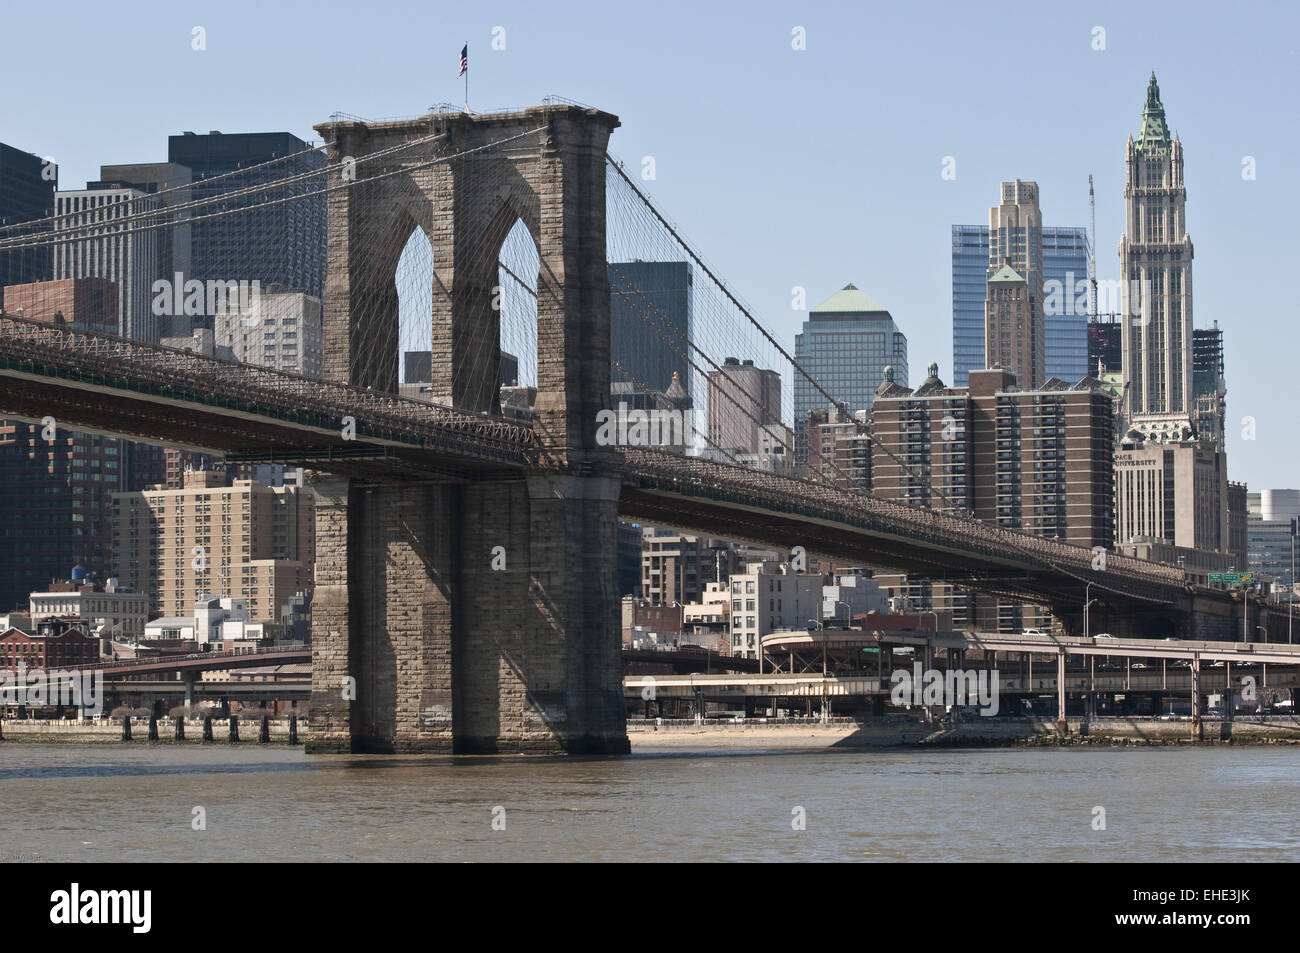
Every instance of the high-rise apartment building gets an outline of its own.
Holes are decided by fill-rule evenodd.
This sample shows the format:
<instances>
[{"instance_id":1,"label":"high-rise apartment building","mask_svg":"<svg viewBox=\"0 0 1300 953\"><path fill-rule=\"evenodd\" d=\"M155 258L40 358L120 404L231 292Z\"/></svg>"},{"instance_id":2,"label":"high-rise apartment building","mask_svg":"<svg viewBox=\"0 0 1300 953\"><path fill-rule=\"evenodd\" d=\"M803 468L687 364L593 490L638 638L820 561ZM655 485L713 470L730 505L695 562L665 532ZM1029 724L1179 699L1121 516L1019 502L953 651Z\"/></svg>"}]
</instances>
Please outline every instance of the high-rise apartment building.
<instances>
[{"instance_id":1,"label":"high-rise apartment building","mask_svg":"<svg viewBox=\"0 0 1300 953\"><path fill-rule=\"evenodd\" d=\"M54 196L57 186L57 167L42 158L0 142L0 228L5 228L5 237L38 236L49 231L51 226L48 221L23 229L13 230L12 226L49 219L55 212ZM0 253L0 304L13 311L4 301L4 286L43 281L53 277L52 251L49 245Z\"/></svg>"},{"instance_id":2,"label":"high-rise apartment building","mask_svg":"<svg viewBox=\"0 0 1300 953\"><path fill-rule=\"evenodd\" d=\"M314 195L259 209L191 223L191 272L186 280L259 283L263 291L298 291L320 299L323 292L326 266L326 215L324 195ZM191 195L199 200L325 168L326 161L321 149L311 150L306 142L288 132L229 134L213 131L203 136L188 132L168 138L168 162L188 168L192 174ZM264 200L318 192L325 178L309 176L295 185L279 188L265 195Z\"/></svg>"},{"instance_id":3,"label":"high-rise apartment building","mask_svg":"<svg viewBox=\"0 0 1300 953\"><path fill-rule=\"evenodd\" d=\"M1111 399L1089 378L1072 385L1055 380L1038 389L1019 389L1013 375L1003 369L973 371L968 388L945 387L933 372L915 391L896 385L883 385L871 417L871 437L880 449L873 454L872 485L874 494L949 511L967 511L988 522L1084 547L1111 546L1112 486Z\"/></svg>"},{"instance_id":4,"label":"high-rise apartment building","mask_svg":"<svg viewBox=\"0 0 1300 953\"><path fill-rule=\"evenodd\" d=\"M12 558L0 560L0 607L9 608L55 578L63 578L75 563L109 576L111 494L124 489L133 444L113 438L64 430L56 419L51 427L0 419L0 495L5 516L0 521L0 544ZM104 278L80 278L12 285L6 289L7 307L25 317L73 329L117 333L118 286Z\"/></svg>"},{"instance_id":5,"label":"high-rise apartment building","mask_svg":"<svg viewBox=\"0 0 1300 953\"><path fill-rule=\"evenodd\" d=\"M110 517L111 494L124 488L123 440L69 431L53 426L48 440L43 426L0 419L0 500L4 500L4 515L0 523L0 545L7 556L0 560L0 607L11 608L48 583L51 578L62 577L76 563L105 576L110 566Z\"/></svg>"},{"instance_id":6,"label":"high-rise apartment building","mask_svg":"<svg viewBox=\"0 0 1300 953\"><path fill-rule=\"evenodd\" d=\"M642 531L641 559L642 563L641 596L650 603L662 605L700 601L707 583L716 580L716 549L726 549L728 545L707 537L688 535L646 526Z\"/></svg>"},{"instance_id":7,"label":"high-rise apartment building","mask_svg":"<svg viewBox=\"0 0 1300 953\"><path fill-rule=\"evenodd\" d=\"M795 374L793 395L796 465L807 465L806 439L810 412L814 410L836 411L847 414L869 410L888 367L893 368L894 377L905 386L907 379L907 340L888 311L864 292L850 283L811 311L795 341L795 359L801 368L830 394L838 406L834 406L801 374Z\"/></svg>"},{"instance_id":8,"label":"high-rise apartment building","mask_svg":"<svg viewBox=\"0 0 1300 953\"><path fill-rule=\"evenodd\" d=\"M836 411L816 409L809 413L806 436L807 458L804 473L808 476L841 488L869 491L871 487L872 448L866 425L868 412L860 411L849 417Z\"/></svg>"},{"instance_id":9,"label":"high-rise apartment building","mask_svg":"<svg viewBox=\"0 0 1300 953\"><path fill-rule=\"evenodd\" d=\"M1193 354L1192 243L1186 227L1182 145L1178 137L1171 138L1154 73L1150 79L1138 138L1129 137L1126 148L1125 233L1119 247L1125 322L1123 336L1123 369L1131 426L1150 439L1182 439L1184 429L1191 429L1194 406Z\"/></svg>"},{"instance_id":10,"label":"high-rise apartment building","mask_svg":"<svg viewBox=\"0 0 1300 953\"><path fill-rule=\"evenodd\" d=\"M728 357L720 368L709 372L707 399L709 445L729 451L756 454L764 440L764 429L781 423L781 377L778 371L756 367L753 360Z\"/></svg>"},{"instance_id":11,"label":"high-rise apartment building","mask_svg":"<svg viewBox=\"0 0 1300 953\"><path fill-rule=\"evenodd\" d=\"M322 372L323 340L321 300L300 292L279 293L261 293L251 297L248 309L230 313L220 313L215 316L214 338L216 345L229 347L238 361L319 378Z\"/></svg>"},{"instance_id":12,"label":"high-rise apartment building","mask_svg":"<svg viewBox=\"0 0 1300 953\"><path fill-rule=\"evenodd\" d=\"M245 479L230 484L224 471L192 471L185 474L183 490L156 489L113 495L112 546L114 573L124 584L149 595L153 615L187 616L200 596L229 596L246 599L250 615L255 620L278 622L281 608L297 593L311 590L315 552L314 494L311 490L292 486L266 487Z\"/></svg>"},{"instance_id":13,"label":"high-rise apartment building","mask_svg":"<svg viewBox=\"0 0 1300 953\"><path fill-rule=\"evenodd\" d=\"M153 283L161 277L161 229L148 228L132 217L159 207L158 199L132 187L108 187L104 188L56 192L57 215L54 236L59 240L54 247L54 279L97 277L115 281L118 292L118 334L144 343L157 343L161 336L162 322L153 309Z\"/></svg>"},{"instance_id":14,"label":"high-rise apartment building","mask_svg":"<svg viewBox=\"0 0 1300 953\"><path fill-rule=\"evenodd\" d=\"M1038 389L1020 390L1012 373L999 369L971 370L969 387L946 387L937 375L937 366L931 363L927 379L914 390L889 382L881 385L871 416L873 494L950 512L964 512L991 523L1080 546L1109 548L1112 542L1112 400L1095 381L1086 378L1071 386L1054 379ZM1027 621L1020 606L985 599L977 606L968 594L947 585L912 582L900 586L908 597L937 611L952 611L954 624L975 624L981 628L1015 630ZM1041 612L1031 622L1042 624Z\"/></svg>"},{"instance_id":15,"label":"high-rise apartment building","mask_svg":"<svg viewBox=\"0 0 1300 953\"><path fill-rule=\"evenodd\" d=\"M625 383L650 391L668 391L675 374L688 394L694 397L691 369L686 358L693 332L692 269L688 262L633 261L608 263L608 277L611 296L610 327L611 381Z\"/></svg>"}]
</instances>

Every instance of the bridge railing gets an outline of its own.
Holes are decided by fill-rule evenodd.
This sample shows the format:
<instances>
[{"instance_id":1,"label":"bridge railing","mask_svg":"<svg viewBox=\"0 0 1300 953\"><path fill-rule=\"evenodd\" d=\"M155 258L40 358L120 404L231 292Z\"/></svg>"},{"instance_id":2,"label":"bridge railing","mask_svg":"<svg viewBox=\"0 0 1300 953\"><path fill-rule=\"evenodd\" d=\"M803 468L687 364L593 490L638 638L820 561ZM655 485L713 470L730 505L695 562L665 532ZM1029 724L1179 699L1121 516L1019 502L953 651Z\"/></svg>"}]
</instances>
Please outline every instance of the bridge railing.
<instances>
[{"instance_id":1,"label":"bridge railing","mask_svg":"<svg viewBox=\"0 0 1300 953\"><path fill-rule=\"evenodd\" d=\"M371 437L431 449L453 450L522 465L532 440L532 429L501 418L455 410L394 395L383 395L345 385L154 344L143 344L111 335L62 327L5 314L0 316L0 361L23 364L46 376L71 379L96 378L111 386L241 411L258 416L341 431L346 417L355 421L357 439Z\"/></svg>"},{"instance_id":2,"label":"bridge railing","mask_svg":"<svg viewBox=\"0 0 1300 953\"><path fill-rule=\"evenodd\" d=\"M1065 571L1077 578L1113 590L1118 586L1146 588L1156 597L1172 598L1174 590L1185 592L1185 575L1176 568L1107 553L1104 570L1093 569L1094 554L1088 549L919 506L879 498L865 492L839 488L715 461L641 448L622 448L631 479L669 489L695 488L711 499L723 495L742 503L761 502L777 510L806 515L816 515L886 534L952 547L1002 563L1019 563L1033 569Z\"/></svg>"},{"instance_id":3,"label":"bridge railing","mask_svg":"<svg viewBox=\"0 0 1300 953\"><path fill-rule=\"evenodd\" d=\"M98 670L109 671L114 669L147 665L165 665L184 662L202 662L252 658L263 659L268 656L310 654L310 647L296 649L276 648L265 649L261 648L234 649L217 652L188 653L184 655L149 656L130 659L121 659L82 666L79 670L92 671Z\"/></svg>"}]
</instances>

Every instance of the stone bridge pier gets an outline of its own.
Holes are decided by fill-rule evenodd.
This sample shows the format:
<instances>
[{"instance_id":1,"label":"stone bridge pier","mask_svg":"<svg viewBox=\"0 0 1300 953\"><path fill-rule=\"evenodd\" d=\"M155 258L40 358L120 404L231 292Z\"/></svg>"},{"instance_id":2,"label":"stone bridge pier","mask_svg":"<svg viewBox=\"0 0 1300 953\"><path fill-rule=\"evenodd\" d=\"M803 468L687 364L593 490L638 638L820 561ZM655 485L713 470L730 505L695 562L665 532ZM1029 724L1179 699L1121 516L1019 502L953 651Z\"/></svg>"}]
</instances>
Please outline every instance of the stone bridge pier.
<instances>
[{"instance_id":1,"label":"stone bridge pier","mask_svg":"<svg viewBox=\"0 0 1300 953\"><path fill-rule=\"evenodd\" d=\"M401 249L414 229L423 229L434 251L433 394L440 403L462 410L498 414L499 317L490 305L499 248L516 221L525 223L538 248L536 466L522 471L485 470L451 481L441 475L382 486L328 473L312 474L317 497L317 561L313 610L313 680L308 751L457 752L556 751L605 754L627 752L615 559L622 457L596 442L597 412L609 405L609 296L605 249L605 153L616 118L596 110L562 105L494 116L453 115L384 123L343 122L320 125L339 182L345 166L356 182L329 199L329 269L323 306L327 377L385 392L396 386L398 324L393 275ZM474 149L473 158L435 161ZM490 143L509 138L512 146L496 151ZM363 157L387 149L374 163Z\"/></svg>"},{"instance_id":2,"label":"stone bridge pier","mask_svg":"<svg viewBox=\"0 0 1300 953\"><path fill-rule=\"evenodd\" d=\"M313 612L313 683L309 751L465 752L564 751L575 753L627 752L614 560L619 478L539 475L522 479L464 485L367 486L345 477L317 476L317 573Z\"/></svg>"}]
</instances>

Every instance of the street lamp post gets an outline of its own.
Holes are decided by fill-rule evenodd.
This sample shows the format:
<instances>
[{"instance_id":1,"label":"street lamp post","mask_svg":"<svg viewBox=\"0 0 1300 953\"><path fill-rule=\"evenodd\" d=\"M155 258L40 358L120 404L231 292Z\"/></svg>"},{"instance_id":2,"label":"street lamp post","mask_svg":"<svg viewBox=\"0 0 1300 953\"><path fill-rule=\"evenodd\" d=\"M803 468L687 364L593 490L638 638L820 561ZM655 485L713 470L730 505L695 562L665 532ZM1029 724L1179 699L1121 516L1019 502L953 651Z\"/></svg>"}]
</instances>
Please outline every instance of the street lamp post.
<instances>
[{"instance_id":1,"label":"street lamp post","mask_svg":"<svg viewBox=\"0 0 1300 953\"><path fill-rule=\"evenodd\" d=\"M1089 639L1089 610L1091 605L1097 601L1089 598L1090 594L1091 583L1085 583L1085 603L1083 609L1083 635L1085 639ZM1089 714L1095 718L1095 670L1093 666L1094 657L1089 653L1090 671L1090 679L1088 697Z\"/></svg>"},{"instance_id":2,"label":"street lamp post","mask_svg":"<svg viewBox=\"0 0 1300 953\"><path fill-rule=\"evenodd\" d=\"M1300 528L1300 518L1292 517L1290 526L1291 530L1290 537L1290 571L1288 591L1288 644L1292 644L1293 622L1293 610L1295 591L1295 545L1297 533Z\"/></svg>"},{"instance_id":3,"label":"street lamp post","mask_svg":"<svg viewBox=\"0 0 1300 953\"><path fill-rule=\"evenodd\" d=\"M1089 632L1089 610L1091 605L1099 600L1090 599L1090 590L1092 583L1086 583L1085 590L1085 603L1083 609L1083 635L1085 639L1090 637Z\"/></svg>"}]
</instances>

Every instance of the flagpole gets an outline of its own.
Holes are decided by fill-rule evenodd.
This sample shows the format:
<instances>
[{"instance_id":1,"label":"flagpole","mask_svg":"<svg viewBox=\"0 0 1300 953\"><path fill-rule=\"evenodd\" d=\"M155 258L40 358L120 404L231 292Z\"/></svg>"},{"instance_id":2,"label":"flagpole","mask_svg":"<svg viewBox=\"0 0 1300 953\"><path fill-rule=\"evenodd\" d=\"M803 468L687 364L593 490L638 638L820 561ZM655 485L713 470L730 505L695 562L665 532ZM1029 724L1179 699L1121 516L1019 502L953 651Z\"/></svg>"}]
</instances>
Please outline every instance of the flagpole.
<instances>
[{"instance_id":1,"label":"flagpole","mask_svg":"<svg viewBox=\"0 0 1300 953\"><path fill-rule=\"evenodd\" d=\"M465 85L465 110L466 114L469 114L468 98L468 67L467 52L466 53L466 61L464 81ZM464 45L467 51L467 40Z\"/></svg>"}]
</instances>

